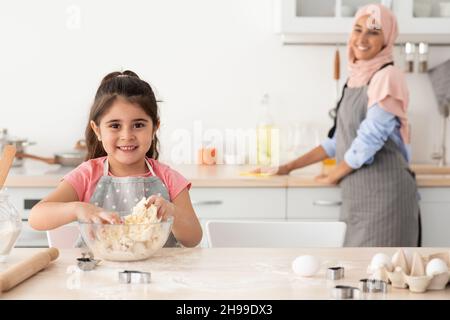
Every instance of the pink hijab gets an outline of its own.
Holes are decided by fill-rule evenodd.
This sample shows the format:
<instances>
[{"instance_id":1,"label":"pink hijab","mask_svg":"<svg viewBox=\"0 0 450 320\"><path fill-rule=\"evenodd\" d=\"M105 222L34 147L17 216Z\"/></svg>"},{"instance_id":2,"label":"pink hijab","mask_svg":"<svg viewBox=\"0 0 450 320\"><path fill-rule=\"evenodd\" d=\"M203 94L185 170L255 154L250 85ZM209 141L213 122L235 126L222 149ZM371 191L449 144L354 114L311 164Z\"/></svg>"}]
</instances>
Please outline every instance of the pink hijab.
<instances>
[{"instance_id":1,"label":"pink hijab","mask_svg":"<svg viewBox=\"0 0 450 320\"><path fill-rule=\"evenodd\" d=\"M404 143L409 144L410 140L409 126L407 118L407 111L409 100L409 94L404 76L401 70L395 67L387 67L378 72L377 71L385 64L393 61L393 49L395 41L398 35L398 27L396 18L390 10L381 4L370 4L359 9L354 18L353 27L362 16L369 15L370 19L369 21L373 26L382 30L384 37L384 47L375 57L370 60L356 60L350 45L350 39L347 46L349 78L347 83L349 87L358 87L365 86L371 79L367 94L368 94L368 108L377 103L385 110L397 116L400 120L401 125L400 132Z\"/></svg>"}]
</instances>

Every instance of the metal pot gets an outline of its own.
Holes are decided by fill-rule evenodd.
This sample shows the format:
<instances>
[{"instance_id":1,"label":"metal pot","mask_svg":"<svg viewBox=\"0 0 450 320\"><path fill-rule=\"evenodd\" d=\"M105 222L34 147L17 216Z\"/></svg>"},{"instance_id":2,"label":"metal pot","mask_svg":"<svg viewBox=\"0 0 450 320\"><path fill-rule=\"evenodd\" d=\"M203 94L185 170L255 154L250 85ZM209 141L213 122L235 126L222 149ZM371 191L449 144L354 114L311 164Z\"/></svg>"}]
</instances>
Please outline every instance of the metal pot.
<instances>
[{"instance_id":1,"label":"metal pot","mask_svg":"<svg viewBox=\"0 0 450 320\"><path fill-rule=\"evenodd\" d=\"M12 167L19 167L23 165L23 158L17 156L17 154L23 154L25 153L25 149L28 145L29 146L37 144L35 142L31 142L26 139L11 138L7 139L5 144L14 145L16 149L16 158L13 163Z\"/></svg>"},{"instance_id":2,"label":"metal pot","mask_svg":"<svg viewBox=\"0 0 450 320\"><path fill-rule=\"evenodd\" d=\"M76 150L72 152L68 152L56 153L53 158L43 157L22 152L16 152L16 158L21 159L27 158L44 162L48 164L58 164L62 166L75 167L79 165L85 161L86 153L87 153L84 141L82 140L78 140L75 147Z\"/></svg>"},{"instance_id":3,"label":"metal pot","mask_svg":"<svg viewBox=\"0 0 450 320\"><path fill-rule=\"evenodd\" d=\"M75 167L79 165L84 161L86 154L83 152L66 152L62 153L56 153L53 158L43 157L25 153L17 153L16 156L18 159L22 159L26 158L40 161L44 162L48 164L58 164L64 166Z\"/></svg>"}]
</instances>

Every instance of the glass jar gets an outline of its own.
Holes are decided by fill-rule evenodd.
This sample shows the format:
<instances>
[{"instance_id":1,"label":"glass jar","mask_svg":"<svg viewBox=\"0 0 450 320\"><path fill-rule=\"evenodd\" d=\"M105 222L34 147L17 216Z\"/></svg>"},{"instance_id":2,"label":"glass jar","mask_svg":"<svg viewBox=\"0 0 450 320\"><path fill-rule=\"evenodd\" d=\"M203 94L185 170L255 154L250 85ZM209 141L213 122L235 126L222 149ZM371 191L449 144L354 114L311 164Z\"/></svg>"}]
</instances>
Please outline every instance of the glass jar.
<instances>
[{"instance_id":1,"label":"glass jar","mask_svg":"<svg viewBox=\"0 0 450 320\"><path fill-rule=\"evenodd\" d=\"M422 41L419 45L419 72L424 73L428 71L428 44L423 42Z\"/></svg>"},{"instance_id":2,"label":"glass jar","mask_svg":"<svg viewBox=\"0 0 450 320\"><path fill-rule=\"evenodd\" d=\"M408 42L407 42L404 49L405 55L406 64L405 67L405 72L410 73L414 72L414 65L416 46L414 43Z\"/></svg>"},{"instance_id":3,"label":"glass jar","mask_svg":"<svg viewBox=\"0 0 450 320\"><path fill-rule=\"evenodd\" d=\"M22 226L21 216L19 212L9 200L9 196L0 191L0 262L4 262L14 245L20 233Z\"/></svg>"},{"instance_id":4,"label":"glass jar","mask_svg":"<svg viewBox=\"0 0 450 320\"><path fill-rule=\"evenodd\" d=\"M212 140L204 140L201 147L198 151L197 158L197 162L198 164L207 165L215 165L217 162L217 151L215 147L212 145L214 145Z\"/></svg>"},{"instance_id":5,"label":"glass jar","mask_svg":"<svg viewBox=\"0 0 450 320\"><path fill-rule=\"evenodd\" d=\"M3 151L4 146L7 144L8 136L8 130L5 128L0 128L0 153L4 152Z\"/></svg>"}]
</instances>

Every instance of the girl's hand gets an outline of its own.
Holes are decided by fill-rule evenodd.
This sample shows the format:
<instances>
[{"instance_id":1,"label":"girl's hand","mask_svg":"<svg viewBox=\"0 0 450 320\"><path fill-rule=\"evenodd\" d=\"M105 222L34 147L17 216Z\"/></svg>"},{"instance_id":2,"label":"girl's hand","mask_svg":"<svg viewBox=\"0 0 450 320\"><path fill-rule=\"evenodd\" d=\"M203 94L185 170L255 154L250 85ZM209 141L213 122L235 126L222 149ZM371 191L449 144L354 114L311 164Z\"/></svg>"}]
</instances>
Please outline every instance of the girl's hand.
<instances>
[{"instance_id":1,"label":"girl's hand","mask_svg":"<svg viewBox=\"0 0 450 320\"><path fill-rule=\"evenodd\" d=\"M317 182L325 184L330 184L335 185L336 183L336 181L333 181L328 174L321 174L317 176L316 176L314 180Z\"/></svg>"},{"instance_id":2,"label":"girl's hand","mask_svg":"<svg viewBox=\"0 0 450 320\"><path fill-rule=\"evenodd\" d=\"M153 195L148 198L146 206L148 207L152 204L156 206L158 211L157 212L157 217L162 219L163 221L168 219L166 218L171 217L175 217L176 210L175 209L175 205L172 203L164 199L161 195L162 194L156 194L158 195Z\"/></svg>"},{"instance_id":3,"label":"girl's hand","mask_svg":"<svg viewBox=\"0 0 450 320\"><path fill-rule=\"evenodd\" d=\"M90 203L80 202L77 206L75 213L78 221L100 224L118 224L122 223L120 217L117 213L113 212L108 212L103 209L96 206Z\"/></svg>"},{"instance_id":4,"label":"girl's hand","mask_svg":"<svg viewBox=\"0 0 450 320\"><path fill-rule=\"evenodd\" d=\"M257 174L278 175L285 175L289 174L290 171L285 167L287 166L281 165L283 166L271 167L263 167L257 168L249 172Z\"/></svg>"}]
</instances>

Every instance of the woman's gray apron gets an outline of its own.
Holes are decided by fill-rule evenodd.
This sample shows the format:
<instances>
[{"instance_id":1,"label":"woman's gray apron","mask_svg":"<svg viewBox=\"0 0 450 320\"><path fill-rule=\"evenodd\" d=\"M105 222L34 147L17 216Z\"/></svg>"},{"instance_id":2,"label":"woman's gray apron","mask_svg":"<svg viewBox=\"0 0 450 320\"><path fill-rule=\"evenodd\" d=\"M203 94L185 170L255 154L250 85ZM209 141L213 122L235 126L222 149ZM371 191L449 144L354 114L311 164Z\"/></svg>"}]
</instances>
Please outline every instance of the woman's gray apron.
<instances>
[{"instance_id":1,"label":"woman's gray apron","mask_svg":"<svg viewBox=\"0 0 450 320\"><path fill-rule=\"evenodd\" d=\"M170 201L168 190L161 180L156 176L150 164L146 161L147 166L153 176L147 177L113 177L108 175L109 169L107 158L104 163L104 168L103 175L99 180L89 202L108 211L114 212L118 212L121 216L131 214L133 208L143 197L147 198L152 195L159 194L168 201ZM163 247L173 247L178 246L178 244L172 232L171 232L167 241ZM77 246L83 245L83 241L78 241Z\"/></svg>"},{"instance_id":2,"label":"woman's gray apron","mask_svg":"<svg viewBox=\"0 0 450 320\"><path fill-rule=\"evenodd\" d=\"M409 169L408 164L399 150L398 146L389 138L382 148L375 154L373 163L369 165L364 165L359 169L344 177L340 183L342 194L342 206L339 219L347 224L347 230L343 246L355 247L418 246L419 233L419 211L417 187L414 177ZM338 163L344 160L344 154L350 147L357 135L357 131L362 121L366 118L368 99L366 86L355 88L345 87L337 115L336 138L336 159Z\"/></svg>"}]
</instances>

